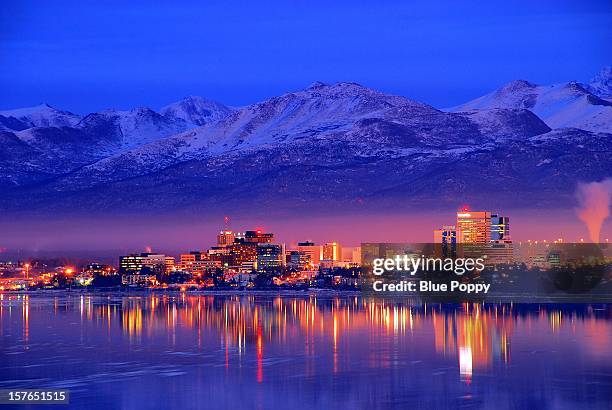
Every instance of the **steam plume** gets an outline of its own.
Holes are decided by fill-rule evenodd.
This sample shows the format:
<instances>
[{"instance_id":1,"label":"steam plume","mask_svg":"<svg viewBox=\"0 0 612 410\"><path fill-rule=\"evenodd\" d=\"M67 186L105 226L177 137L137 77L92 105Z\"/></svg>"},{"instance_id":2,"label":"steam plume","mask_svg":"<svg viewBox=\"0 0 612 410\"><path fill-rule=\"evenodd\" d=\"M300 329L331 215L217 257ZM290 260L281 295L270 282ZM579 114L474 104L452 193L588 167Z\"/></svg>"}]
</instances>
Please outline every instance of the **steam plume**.
<instances>
[{"instance_id":1,"label":"steam plume","mask_svg":"<svg viewBox=\"0 0 612 410\"><path fill-rule=\"evenodd\" d=\"M577 193L580 206L577 210L578 216L586 225L588 229L591 242L598 243L600 239L600 234L601 228L604 222L610 214L610 202L612 195L612 179L608 178L600 182L583 183L579 184Z\"/></svg>"}]
</instances>

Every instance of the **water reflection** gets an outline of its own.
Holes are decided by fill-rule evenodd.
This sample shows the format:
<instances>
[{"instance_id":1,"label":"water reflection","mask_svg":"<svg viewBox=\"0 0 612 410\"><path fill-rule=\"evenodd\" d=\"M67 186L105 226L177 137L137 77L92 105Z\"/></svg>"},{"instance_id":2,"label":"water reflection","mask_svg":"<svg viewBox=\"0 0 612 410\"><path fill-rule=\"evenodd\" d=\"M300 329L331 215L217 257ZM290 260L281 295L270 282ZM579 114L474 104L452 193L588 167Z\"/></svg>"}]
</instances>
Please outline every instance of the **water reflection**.
<instances>
[{"instance_id":1,"label":"water reflection","mask_svg":"<svg viewBox=\"0 0 612 410\"><path fill-rule=\"evenodd\" d=\"M136 296L60 294L52 296L0 294L0 321L1 353L4 365L0 377L0 388L15 387L34 388L64 385L76 388L75 404L89 407L91 397L102 394L92 386L124 381L107 393L109 401L120 397L125 408L137 408L141 401L153 400L159 393L155 389L143 390L136 379L146 378L155 387L160 377L181 379L173 389L203 399L209 408L231 405L262 407L306 407L340 404L349 397L355 408L401 407L417 403L424 407L471 405L479 407L518 393L528 400L518 406L588 403L591 407L606 406L610 397L612 358L612 310L609 305L417 305L351 296L342 297L239 295L193 295L185 294L145 294ZM76 366L58 372L52 364L71 363ZM198 400L182 403L185 408L198 407ZM212 394L210 385L220 389ZM124 398L129 390L134 398Z\"/></svg>"}]
</instances>

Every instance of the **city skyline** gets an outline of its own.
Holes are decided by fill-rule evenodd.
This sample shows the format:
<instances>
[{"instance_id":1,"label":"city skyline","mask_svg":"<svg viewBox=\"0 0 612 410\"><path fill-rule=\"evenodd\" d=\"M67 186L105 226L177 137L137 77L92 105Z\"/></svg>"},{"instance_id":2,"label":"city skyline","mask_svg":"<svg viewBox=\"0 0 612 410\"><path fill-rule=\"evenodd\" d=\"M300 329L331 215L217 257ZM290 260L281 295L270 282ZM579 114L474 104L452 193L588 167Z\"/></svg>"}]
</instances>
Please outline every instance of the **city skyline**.
<instances>
[{"instance_id":1,"label":"city skyline","mask_svg":"<svg viewBox=\"0 0 612 410\"><path fill-rule=\"evenodd\" d=\"M290 243L281 242L274 233L259 227L238 231L230 228L232 219L225 215L223 228L216 231L214 244L204 247L184 249L178 254L160 252L149 246L140 251L134 249L121 255L118 263L103 264L101 259L78 263L67 259L56 266L46 264L44 258L19 258L15 261L5 260L0 267L5 270L2 289L25 286L71 286L72 280L76 286L89 286L94 282L96 286L169 287L216 287L220 284L244 287L280 285L303 285L318 286L325 282L325 276L342 285L357 286L363 274L363 259L372 253L372 241L363 241L357 246L348 246L336 240L327 240L317 243L309 239L299 239ZM465 256L484 257L486 266L511 266L521 263L538 267L550 266L549 257L533 251L543 245L545 250L550 246L564 246L572 243L571 237L559 236L550 240L543 239L513 240L514 218L494 211L475 210L465 205L456 211L456 221L453 225L445 224L431 229L432 237L427 242L435 246L437 256L456 258ZM584 245L588 244L588 239L581 238L574 242ZM605 250L609 241L607 237L601 241ZM258 279L270 275L266 283ZM84 255L75 260L83 260Z\"/></svg>"},{"instance_id":2,"label":"city skyline","mask_svg":"<svg viewBox=\"0 0 612 410\"><path fill-rule=\"evenodd\" d=\"M158 217L152 225L147 219L139 220L117 218L109 219L58 221L49 225L13 223L8 220L0 221L0 227L5 232L13 232L15 235L6 236L0 243L0 257L9 252L13 258L19 253L31 254L55 252L100 252L104 254L115 254L133 249L144 251L150 248L177 255L181 250L211 247L216 240L208 233L236 227L257 228L274 231L280 241L292 246L301 241L312 240L316 242L338 241L348 246L357 246L363 242L428 242L432 240L432 229L454 224L446 215L455 213L450 211L431 214L379 215L347 216L277 219L257 218L255 224L242 217L228 217L229 225L224 216L216 221L190 221L187 225L182 218L170 217ZM561 237L569 241L579 242L581 238L589 242L589 230L574 210L559 212L533 209L533 212L513 211L512 238L518 241L553 241ZM612 238L612 219L605 218L601 228L601 241ZM548 220L564 220L563 224L549 224Z\"/></svg>"}]
</instances>

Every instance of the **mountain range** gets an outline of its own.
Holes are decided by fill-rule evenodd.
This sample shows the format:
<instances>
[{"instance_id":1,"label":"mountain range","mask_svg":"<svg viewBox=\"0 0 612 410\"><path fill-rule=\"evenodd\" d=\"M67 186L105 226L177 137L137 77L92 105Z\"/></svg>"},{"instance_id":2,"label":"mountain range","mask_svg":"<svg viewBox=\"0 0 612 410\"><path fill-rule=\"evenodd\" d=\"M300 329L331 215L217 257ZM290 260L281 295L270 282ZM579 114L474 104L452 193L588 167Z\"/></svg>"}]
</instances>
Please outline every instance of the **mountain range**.
<instances>
[{"instance_id":1,"label":"mountain range","mask_svg":"<svg viewBox=\"0 0 612 410\"><path fill-rule=\"evenodd\" d=\"M386 94L352 83L325 84L317 82L302 90L243 107L231 107L199 97L189 97L156 111L142 107L127 111L107 110L82 116L45 105L0 112L0 210L6 215L23 212L47 214L98 213L150 213L179 211L291 213L344 212L351 209L394 210L421 208L434 209L472 202L492 207L516 208L573 206L577 183L612 177L612 74L608 67L587 84L575 82L540 86L524 80L513 81L484 96L443 111L405 97Z\"/></svg>"}]
</instances>

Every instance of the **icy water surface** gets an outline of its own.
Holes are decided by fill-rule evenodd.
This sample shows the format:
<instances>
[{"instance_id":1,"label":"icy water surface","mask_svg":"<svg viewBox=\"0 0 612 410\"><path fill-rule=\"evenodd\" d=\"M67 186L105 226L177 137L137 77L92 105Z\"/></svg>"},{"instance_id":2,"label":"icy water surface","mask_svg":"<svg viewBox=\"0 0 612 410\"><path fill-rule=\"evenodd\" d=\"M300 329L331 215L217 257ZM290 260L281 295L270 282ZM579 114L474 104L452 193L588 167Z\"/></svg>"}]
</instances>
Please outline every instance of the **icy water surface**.
<instances>
[{"instance_id":1,"label":"icy water surface","mask_svg":"<svg viewBox=\"0 0 612 410\"><path fill-rule=\"evenodd\" d=\"M71 408L93 409L192 408L230 409L385 408L554 408L559 409L610 408L612 397L612 305L414 305L350 296L201 295L179 294L82 295L77 293L50 293L39 295L0 294L0 388L70 389Z\"/></svg>"}]
</instances>

